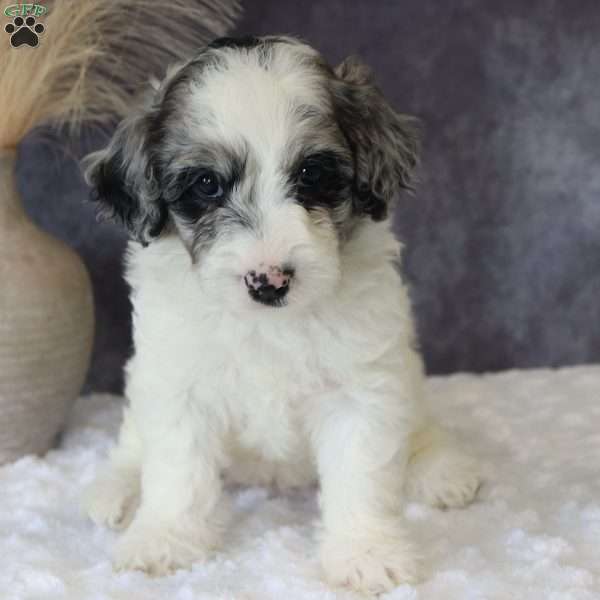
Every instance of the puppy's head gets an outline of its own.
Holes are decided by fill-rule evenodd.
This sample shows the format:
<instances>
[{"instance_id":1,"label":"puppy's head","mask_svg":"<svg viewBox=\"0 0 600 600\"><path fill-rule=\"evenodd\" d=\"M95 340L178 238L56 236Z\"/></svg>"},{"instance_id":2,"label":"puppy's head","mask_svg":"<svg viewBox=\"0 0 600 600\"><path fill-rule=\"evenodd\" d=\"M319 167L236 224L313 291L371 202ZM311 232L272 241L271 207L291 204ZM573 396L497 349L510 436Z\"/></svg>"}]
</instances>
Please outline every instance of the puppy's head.
<instances>
[{"instance_id":1,"label":"puppy's head","mask_svg":"<svg viewBox=\"0 0 600 600\"><path fill-rule=\"evenodd\" d=\"M126 225L132 236L146 246L161 235L178 235L188 251L206 293L234 306L304 306L332 294L341 277L339 252L361 220L385 220L398 189L410 187L417 149L414 119L395 113L372 82L367 67L351 59L332 70L314 49L292 38L267 37L217 40L189 62L172 68L163 82L155 85L144 108L120 124L108 147L87 157L87 176L97 199Z\"/></svg>"}]
</instances>

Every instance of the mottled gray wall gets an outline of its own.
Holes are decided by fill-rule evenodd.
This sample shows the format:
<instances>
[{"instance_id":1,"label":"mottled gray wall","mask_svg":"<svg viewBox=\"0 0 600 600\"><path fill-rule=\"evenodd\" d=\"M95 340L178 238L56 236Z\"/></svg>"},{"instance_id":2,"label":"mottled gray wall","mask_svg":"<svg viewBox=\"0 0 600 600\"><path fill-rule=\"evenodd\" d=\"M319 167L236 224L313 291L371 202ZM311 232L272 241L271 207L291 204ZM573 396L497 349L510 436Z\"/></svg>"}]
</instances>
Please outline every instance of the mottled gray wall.
<instances>
[{"instance_id":1,"label":"mottled gray wall","mask_svg":"<svg viewBox=\"0 0 600 600\"><path fill-rule=\"evenodd\" d=\"M334 62L354 52L371 64L379 81L395 107L423 118L426 134L420 187L415 198L404 198L394 220L397 231L406 244L406 272L411 284L428 371L483 370L599 361L600 349L600 5L595 1L523 0L437 0L329 0L299 3L295 0L256 0L247 3L247 15L239 31L254 33L291 33L303 36ZM98 339L90 386L99 389L115 389L121 381L121 363L129 348L126 290L118 274L124 236L111 225L94 225L90 208L80 202L86 192L72 161L60 158L54 145L42 146L32 137L21 147L20 184L30 210L40 222L81 250L93 274L98 308Z\"/></svg>"}]
</instances>

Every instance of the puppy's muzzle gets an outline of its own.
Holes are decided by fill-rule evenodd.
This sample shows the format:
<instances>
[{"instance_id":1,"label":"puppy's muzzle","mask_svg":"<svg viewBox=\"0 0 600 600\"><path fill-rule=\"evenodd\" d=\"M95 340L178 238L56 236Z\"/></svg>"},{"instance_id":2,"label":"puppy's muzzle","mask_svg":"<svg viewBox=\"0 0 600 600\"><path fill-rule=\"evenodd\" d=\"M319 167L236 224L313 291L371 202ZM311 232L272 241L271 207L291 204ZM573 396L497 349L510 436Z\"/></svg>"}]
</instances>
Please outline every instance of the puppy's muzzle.
<instances>
[{"instance_id":1,"label":"puppy's muzzle","mask_svg":"<svg viewBox=\"0 0 600 600\"><path fill-rule=\"evenodd\" d=\"M269 266L261 264L259 270L251 270L244 276L244 280L251 298L256 301L269 306L283 306L285 303L285 297L289 290L291 282L294 276L294 269L289 267Z\"/></svg>"}]
</instances>

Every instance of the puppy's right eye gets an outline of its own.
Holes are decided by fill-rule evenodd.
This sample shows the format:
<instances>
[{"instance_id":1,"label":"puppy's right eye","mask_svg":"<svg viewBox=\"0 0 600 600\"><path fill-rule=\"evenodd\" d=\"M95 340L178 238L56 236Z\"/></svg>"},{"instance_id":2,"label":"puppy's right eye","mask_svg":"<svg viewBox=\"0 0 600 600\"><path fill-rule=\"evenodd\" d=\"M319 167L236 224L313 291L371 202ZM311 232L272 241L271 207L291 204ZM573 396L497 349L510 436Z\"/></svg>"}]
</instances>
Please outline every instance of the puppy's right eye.
<instances>
[{"instance_id":1,"label":"puppy's right eye","mask_svg":"<svg viewBox=\"0 0 600 600\"><path fill-rule=\"evenodd\" d=\"M217 198L223 195L223 188L218 177L214 172L206 170L202 172L196 180L193 186L195 191L203 196L211 198Z\"/></svg>"},{"instance_id":2,"label":"puppy's right eye","mask_svg":"<svg viewBox=\"0 0 600 600\"><path fill-rule=\"evenodd\" d=\"M301 166L299 174L299 182L304 186L308 188L314 188L318 186L323 174L323 170L320 164L307 162Z\"/></svg>"}]
</instances>

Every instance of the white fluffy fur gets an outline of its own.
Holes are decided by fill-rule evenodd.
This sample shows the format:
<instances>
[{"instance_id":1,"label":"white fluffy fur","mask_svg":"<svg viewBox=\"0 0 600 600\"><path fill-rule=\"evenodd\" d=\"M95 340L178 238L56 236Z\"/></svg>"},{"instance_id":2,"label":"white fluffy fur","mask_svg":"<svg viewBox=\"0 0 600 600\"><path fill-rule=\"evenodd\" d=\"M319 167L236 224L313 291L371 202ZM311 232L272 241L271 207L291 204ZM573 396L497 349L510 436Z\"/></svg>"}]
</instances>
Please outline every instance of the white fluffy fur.
<instances>
[{"instance_id":1,"label":"white fluffy fur","mask_svg":"<svg viewBox=\"0 0 600 600\"><path fill-rule=\"evenodd\" d=\"M248 232L219 237L199 263L193 263L179 236L166 234L143 250L136 242L130 245L127 278L133 290L135 354L126 368L128 402L118 444L111 454L109 467L87 494L88 512L97 523L126 528L116 550L115 567L162 574L206 558L219 542L227 517L222 480L275 485L286 489L319 480L322 512L321 560L327 580L365 592L378 593L419 577L419 554L409 539L400 514L405 488L436 506L463 506L472 500L480 483L474 463L426 420L421 402L422 366L415 345L409 298L392 262L400 251L387 223L361 222L341 247L330 222L316 220L294 202L283 203L276 167L286 145L286 95L298 94L298 81L273 83L265 92L264 72L253 94L247 91L255 78L246 74L243 92L235 89L236 77L231 77L218 105L219 137L233 132L252 143L253 155L260 165L258 189L261 237ZM260 263L273 264L293 263L297 271L288 306L275 309L251 301L242 281L243 274ZM197 100L198 107L211 96L210 80ZM242 96L255 101L241 103Z\"/></svg>"},{"instance_id":2,"label":"white fluffy fur","mask_svg":"<svg viewBox=\"0 0 600 600\"><path fill-rule=\"evenodd\" d=\"M134 246L130 255L129 280L134 289L136 355L128 364L127 408L118 445L111 454L110 473L100 477L88 496L88 511L96 522L118 528L133 518L117 549L116 566L161 574L205 558L219 539L223 519L218 510L223 501L220 476L221 469L240 483L278 484L284 487L308 484L320 474L323 517L322 562L329 580L367 591L382 591L418 577L418 555L405 534L400 514L406 464L413 451L409 483L424 500L435 505L462 506L472 499L479 484L474 464L431 428L417 436L425 427L420 403L421 363L413 348L413 336L407 295L391 263L380 258L396 251L396 244L386 224L366 224L342 255L340 289L307 313L259 307L250 319L222 312L217 304L204 306L201 281L194 277L188 254L176 238L161 240L143 251ZM140 472L145 496L134 518L138 501Z\"/></svg>"}]
</instances>

